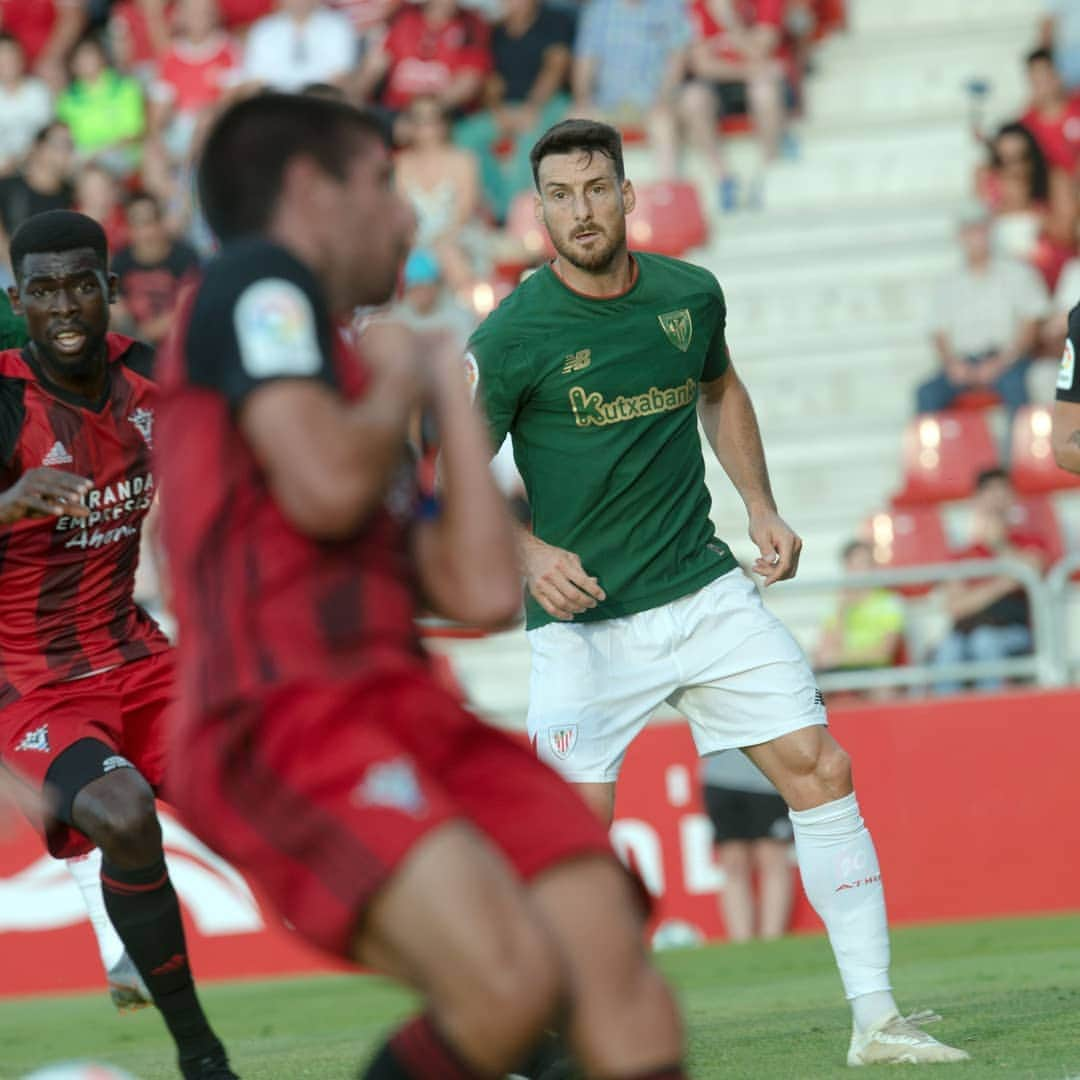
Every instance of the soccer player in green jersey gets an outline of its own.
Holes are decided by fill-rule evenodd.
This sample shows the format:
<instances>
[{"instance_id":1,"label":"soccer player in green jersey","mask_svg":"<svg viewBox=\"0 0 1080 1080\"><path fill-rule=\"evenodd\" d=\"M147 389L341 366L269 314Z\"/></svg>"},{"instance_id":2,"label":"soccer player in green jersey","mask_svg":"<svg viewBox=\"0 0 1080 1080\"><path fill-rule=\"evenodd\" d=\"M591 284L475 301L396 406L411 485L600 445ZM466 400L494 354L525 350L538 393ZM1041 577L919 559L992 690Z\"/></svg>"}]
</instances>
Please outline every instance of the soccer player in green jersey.
<instances>
[{"instance_id":1,"label":"soccer player in green jersey","mask_svg":"<svg viewBox=\"0 0 1080 1080\"><path fill-rule=\"evenodd\" d=\"M548 130L532 150L538 218L548 230L558 256L519 287L473 335L467 359L497 447L508 432L533 511L533 531L520 539L527 584L527 629L533 656L528 729L540 756L571 781L605 821L613 814L615 782L627 747L665 700L687 717L701 755L741 747L778 789L789 806L805 892L826 925L854 1017L848 1063L962 1061L968 1054L942 1044L901 1016L891 993L885 902L875 850L855 799L848 756L829 734L824 706L808 664L790 633L764 608L754 584L713 530L697 421L746 506L750 536L761 552L753 568L767 586L796 575L802 541L777 513L751 399L732 365L725 338L725 300L712 273L682 261L627 250L625 217L634 207L634 189L624 173L619 135L607 124L569 119Z\"/></svg>"}]
</instances>

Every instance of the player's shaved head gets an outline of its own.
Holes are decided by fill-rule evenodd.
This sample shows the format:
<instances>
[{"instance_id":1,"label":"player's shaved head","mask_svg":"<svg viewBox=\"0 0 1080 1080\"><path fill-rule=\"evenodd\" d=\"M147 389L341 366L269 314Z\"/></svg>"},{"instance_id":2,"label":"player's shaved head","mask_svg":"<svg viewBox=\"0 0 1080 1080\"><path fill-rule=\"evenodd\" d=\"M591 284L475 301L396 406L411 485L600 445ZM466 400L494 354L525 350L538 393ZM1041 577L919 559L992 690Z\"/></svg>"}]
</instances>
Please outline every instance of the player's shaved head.
<instances>
[{"instance_id":1,"label":"player's shaved head","mask_svg":"<svg viewBox=\"0 0 1080 1080\"><path fill-rule=\"evenodd\" d=\"M204 146L198 170L198 189L202 212L215 235L224 241L264 231L272 219L281 193L286 166L296 157L308 157L333 178L345 180L350 163L366 142L385 145L388 137L378 116L343 102L313 95L267 93L244 99L225 111L214 124Z\"/></svg>"},{"instance_id":2,"label":"player's shaved head","mask_svg":"<svg viewBox=\"0 0 1080 1080\"><path fill-rule=\"evenodd\" d=\"M24 258L32 254L57 254L78 250L91 250L100 261L102 271L108 266L108 246L105 232L99 223L86 215L71 210L52 210L35 215L22 224L12 236L10 247L10 261L17 280L21 278Z\"/></svg>"},{"instance_id":3,"label":"player's shaved head","mask_svg":"<svg viewBox=\"0 0 1080 1080\"><path fill-rule=\"evenodd\" d=\"M621 183L625 178L621 136L615 128L602 122L587 119L571 118L554 125L539 139L530 152L530 161L536 187L540 190L539 169L544 158L552 155L585 154L589 160L598 153L606 157L613 163L617 180Z\"/></svg>"}]
</instances>

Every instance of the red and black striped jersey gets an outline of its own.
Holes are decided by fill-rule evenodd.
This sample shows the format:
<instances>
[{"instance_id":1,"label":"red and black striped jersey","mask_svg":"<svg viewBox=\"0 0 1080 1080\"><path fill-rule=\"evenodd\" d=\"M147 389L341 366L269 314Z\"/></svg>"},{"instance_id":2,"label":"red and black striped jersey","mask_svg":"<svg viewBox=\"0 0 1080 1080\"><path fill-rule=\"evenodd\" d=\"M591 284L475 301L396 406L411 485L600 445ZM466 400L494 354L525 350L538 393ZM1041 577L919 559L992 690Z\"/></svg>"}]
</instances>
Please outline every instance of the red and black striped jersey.
<instances>
[{"instance_id":1,"label":"red and black striped jersey","mask_svg":"<svg viewBox=\"0 0 1080 1080\"><path fill-rule=\"evenodd\" d=\"M172 582L179 633L180 697L185 714L204 715L290 681L344 679L387 665L423 658L414 623L415 595L407 532L415 507L415 472L403 461L400 482L391 487L383 504L352 537L334 542L316 540L299 532L281 511L235 418L249 392L274 379L318 379L348 399L362 398L368 377L363 361L330 315L319 283L312 272L283 248L251 238L228 247L210 265L182 308L176 327L159 356L158 371L162 397L157 459L164 489L162 534Z\"/></svg>"},{"instance_id":2,"label":"red and black striped jersey","mask_svg":"<svg viewBox=\"0 0 1080 1080\"><path fill-rule=\"evenodd\" d=\"M92 488L85 498L91 514L86 520L68 516L28 519L0 528L0 709L44 684L75 678L160 652L170 644L152 619L135 603L133 593L142 524L155 490L151 458L157 390L148 375L153 354L149 347L117 334L108 334L108 381L100 400L91 403L50 383L28 349L0 351L0 491L13 485L24 471L45 466L68 471L91 480Z\"/></svg>"}]
</instances>

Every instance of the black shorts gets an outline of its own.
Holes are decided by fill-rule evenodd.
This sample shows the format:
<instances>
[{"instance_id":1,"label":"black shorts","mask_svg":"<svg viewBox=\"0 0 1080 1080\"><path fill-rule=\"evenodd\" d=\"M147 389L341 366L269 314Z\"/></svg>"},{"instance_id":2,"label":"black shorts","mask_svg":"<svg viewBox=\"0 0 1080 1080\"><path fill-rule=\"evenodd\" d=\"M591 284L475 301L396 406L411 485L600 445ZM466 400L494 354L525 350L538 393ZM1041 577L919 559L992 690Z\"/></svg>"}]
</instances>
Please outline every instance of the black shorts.
<instances>
[{"instance_id":1,"label":"black shorts","mask_svg":"<svg viewBox=\"0 0 1080 1080\"><path fill-rule=\"evenodd\" d=\"M706 784L703 790L706 812L713 826L716 843L770 839L786 843L791 841L793 833L786 803L779 794L748 792Z\"/></svg>"}]
</instances>

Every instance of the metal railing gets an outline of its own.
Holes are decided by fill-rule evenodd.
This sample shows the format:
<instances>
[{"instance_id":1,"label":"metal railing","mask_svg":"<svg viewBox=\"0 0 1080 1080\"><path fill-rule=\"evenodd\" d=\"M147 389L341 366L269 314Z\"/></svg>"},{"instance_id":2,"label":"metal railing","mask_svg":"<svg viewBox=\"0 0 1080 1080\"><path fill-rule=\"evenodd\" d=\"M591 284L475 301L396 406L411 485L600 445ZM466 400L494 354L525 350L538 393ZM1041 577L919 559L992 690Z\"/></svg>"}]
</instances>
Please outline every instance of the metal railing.
<instances>
[{"instance_id":1,"label":"metal railing","mask_svg":"<svg viewBox=\"0 0 1080 1080\"><path fill-rule=\"evenodd\" d=\"M1080 567L1080 555L1061 561L1045 579L1026 562L1009 558L988 560L968 560L830 577L798 578L783 584L784 596L800 593L837 592L847 589L934 585L950 581L982 579L1002 575L1015 579L1029 597L1033 645L1031 653L998 660L940 664L917 661L901 666L822 672L817 678L822 691L850 691L897 687L915 687L950 682L965 682L998 677L1031 679L1043 687L1062 686L1068 681L1068 666L1064 652L1063 595L1070 574ZM1057 571L1061 570L1061 585L1054 587Z\"/></svg>"}]
</instances>

